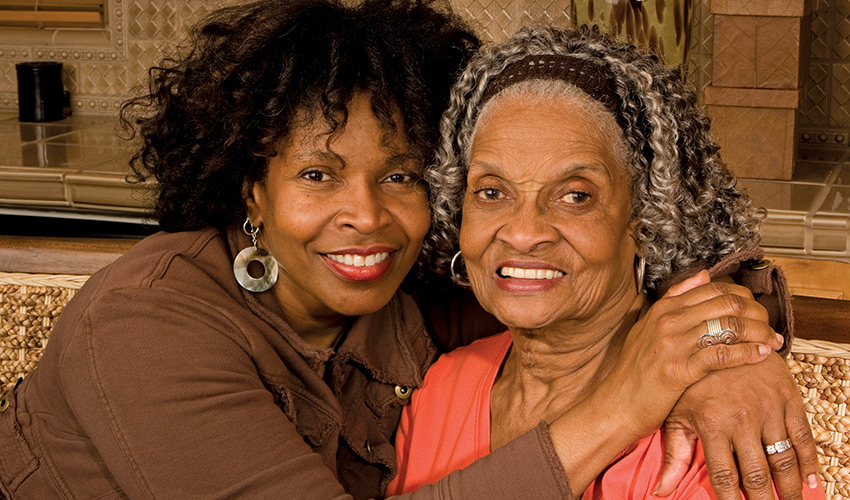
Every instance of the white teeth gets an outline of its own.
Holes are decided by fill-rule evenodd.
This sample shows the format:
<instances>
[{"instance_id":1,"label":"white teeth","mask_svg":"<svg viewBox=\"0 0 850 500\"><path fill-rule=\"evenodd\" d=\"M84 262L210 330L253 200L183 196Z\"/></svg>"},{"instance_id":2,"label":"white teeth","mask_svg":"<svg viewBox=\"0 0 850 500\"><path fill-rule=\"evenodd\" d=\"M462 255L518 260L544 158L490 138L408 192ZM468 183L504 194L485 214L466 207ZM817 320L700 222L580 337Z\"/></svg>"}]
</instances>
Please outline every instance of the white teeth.
<instances>
[{"instance_id":1,"label":"white teeth","mask_svg":"<svg viewBox=\"0 0 850 500\"><path fill-rule=\"evenodd\" d=\"M508 277L520 279L534 279L538 280L547 279L555 279L564 276L564 273L560 271L549 269L529 269L510 267L502 267L499 273L502 277Z\"/></svg>"},{"instance_id":2,"label":"white teeth","mask_svg":"<svg viewBox=\"0 0 850 500\"><path fill-rule=\"evenodd\" d=\"M381 262L387 258L389 254L388 252L381 252L365 256L354 254L326 254L330 259L343 264L352 266L361 267L373 266Z\"/></svg>"}]
</instances>

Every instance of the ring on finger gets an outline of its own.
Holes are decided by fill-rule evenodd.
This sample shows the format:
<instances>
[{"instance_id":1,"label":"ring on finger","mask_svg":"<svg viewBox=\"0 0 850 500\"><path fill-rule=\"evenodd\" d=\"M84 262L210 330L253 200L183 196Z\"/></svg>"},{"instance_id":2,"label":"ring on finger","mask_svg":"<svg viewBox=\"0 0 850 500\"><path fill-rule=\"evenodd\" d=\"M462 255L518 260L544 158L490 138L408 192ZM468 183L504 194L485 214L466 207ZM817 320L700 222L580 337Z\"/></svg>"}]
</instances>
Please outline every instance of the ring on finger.
<instances>
[{"instance_id":1,"label":"ring on finger","mask_svg":"<svg viewBox=\"0 0 850 500\"><path fill-rule=\"evenodd\" d=\"M764 447L766 455L769 456L789 450L792 448L792 443L791 445L790 439L784 439L765 446Z\"/></svg>"},{"instance_id":2,"label":"ring on finger","mask_svg":"<svg viewBox=\"0 0 850 500\"><path fill-rule=\"evenodd\" d=\"M718 318L713 318L706 321L707 332L698 338L697 344L700 349L720 344L724 344L728 345L737 341L737 333L731 329L723 329Z\"/></svg>"}]
</instances>

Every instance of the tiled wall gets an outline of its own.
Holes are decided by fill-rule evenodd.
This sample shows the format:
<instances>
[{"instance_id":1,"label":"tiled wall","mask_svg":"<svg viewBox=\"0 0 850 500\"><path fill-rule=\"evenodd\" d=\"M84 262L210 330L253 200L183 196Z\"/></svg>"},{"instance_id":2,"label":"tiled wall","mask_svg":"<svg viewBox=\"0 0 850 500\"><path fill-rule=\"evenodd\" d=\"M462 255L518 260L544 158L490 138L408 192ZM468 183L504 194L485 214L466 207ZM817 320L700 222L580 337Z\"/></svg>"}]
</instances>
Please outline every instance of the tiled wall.
<instances>
[{"instance_id":1,"label":"tiled wall","mask_svg":"<svg viewBox=\"0 0 850 500\"><path fill-rule=\"evenodd\" d=\"M180 40L181 28L217 6L243 0L111 0L106 42L69 45L63 43L11 44L5 41L0 44L0 109L17 110L15 63L27 60L57 60L65 63L65 83L72 94L72 107L79 112L114 113L122 99L127 96L132 86L141 82L147 69L159 59L162 49ZM816 3L812 26L813 37L811 64L803 102L802 141L847 142L850 127L850 3L846 0L810 0ZM473 20L485 39L500 40L525 23L552 23L563 26L570 23L571 0L451 0L457 9ZM714 21L709 9L709 0L694 0L693 31L686 76L700 91L711 83ZM0 31L0 39L9 39Z\"/></svg>"},{"instance_id":2,"label":"tiled wall","mask_svg":"<svg viewBox=\"0 0 850 500\"><path fill-rule=\"evenodd\" d=\"M72 108L77 112L114 113L123 99L128 96L132 87L143 81L146 70L158 60L163 49L180 40L182 33L181 27L197 19L214 7L239 2L243 0L109 0L107 39L98 43L68 44L60 41L55 43L9 43L4 31L0 32L0 87L0 110L17 110L17 100L15 62L34 60L51 60L64 62L65 85L72 94ZM484 39L501 40L522 25L548 23L567 27L571 21L571 0L451 0L455 8L473 22ZM708 0L695 0L696 29L689 72L697 85L707 85L710 75L710 54L711 24L707 6Z\"/></svg>"},{"instance_id":3,"label":"tiled wall","mask_svg":"<svg viewBox=\"0 0 850 500\"><path fill-rule=\"evenodd\" d=\"M836 146L847 146L850 129L850 0L816 0L812 21L812 41L808 80L804 88L804 95L802 101L802 116L800 145L810 144Z\"/></svg>"}]
</instances>

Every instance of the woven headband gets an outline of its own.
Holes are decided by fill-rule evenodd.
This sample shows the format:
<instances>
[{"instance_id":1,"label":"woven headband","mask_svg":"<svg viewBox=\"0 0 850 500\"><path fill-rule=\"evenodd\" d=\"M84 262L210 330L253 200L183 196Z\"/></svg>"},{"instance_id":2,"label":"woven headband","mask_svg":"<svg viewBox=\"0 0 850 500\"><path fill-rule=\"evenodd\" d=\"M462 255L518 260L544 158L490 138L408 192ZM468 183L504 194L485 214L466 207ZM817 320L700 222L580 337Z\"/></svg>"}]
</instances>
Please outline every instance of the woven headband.
<instances>
[{"instance_id":1,"label":"woven headband","mask_svg":"<svg viewBox=\"0 0 850 500\"><path fill-rule=\"evenodd\" d=\"M504 71L491 80L489 86L485 91L480 104L481 107L491 98L507 87L523 81L535 79L556 79L574 85L604 105L614 116L619 124L622 119L620 112L621 100L615 90L613 74L605 67L589 60L569 55L529 55L508 65Z\"/></svg>"}]
</instances>

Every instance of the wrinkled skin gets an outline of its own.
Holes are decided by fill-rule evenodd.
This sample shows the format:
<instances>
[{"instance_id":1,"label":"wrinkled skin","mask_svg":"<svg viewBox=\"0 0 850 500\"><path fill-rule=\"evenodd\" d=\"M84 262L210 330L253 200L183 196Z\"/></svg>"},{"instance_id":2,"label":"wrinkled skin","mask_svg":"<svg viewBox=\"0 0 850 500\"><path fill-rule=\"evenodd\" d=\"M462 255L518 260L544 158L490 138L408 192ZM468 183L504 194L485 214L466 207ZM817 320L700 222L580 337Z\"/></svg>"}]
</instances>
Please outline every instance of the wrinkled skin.
<instances>
[{"instance_id":1,"label":"wrinkled skin","mask_svg":"<svg viewBox=\"0 0 850 500\"><path fill-rule=\"evenodd\" d=\"M802 498L801 476L809 487L817 488L818 461L814 442L797 386L781 357L774 352L762 363L714 372L686 390L665 423L668 438L665 469L656 492L660 496L668 496L688 469L697 435L701 440L712 485L719 500L741 499L740 490L744 489L749 499L773 499L773 485L782 500L796 500ZM791 440L794 449L767 457L762 449L762 443L772 443L787 438Z\"/></svg>"}]
</instances>

